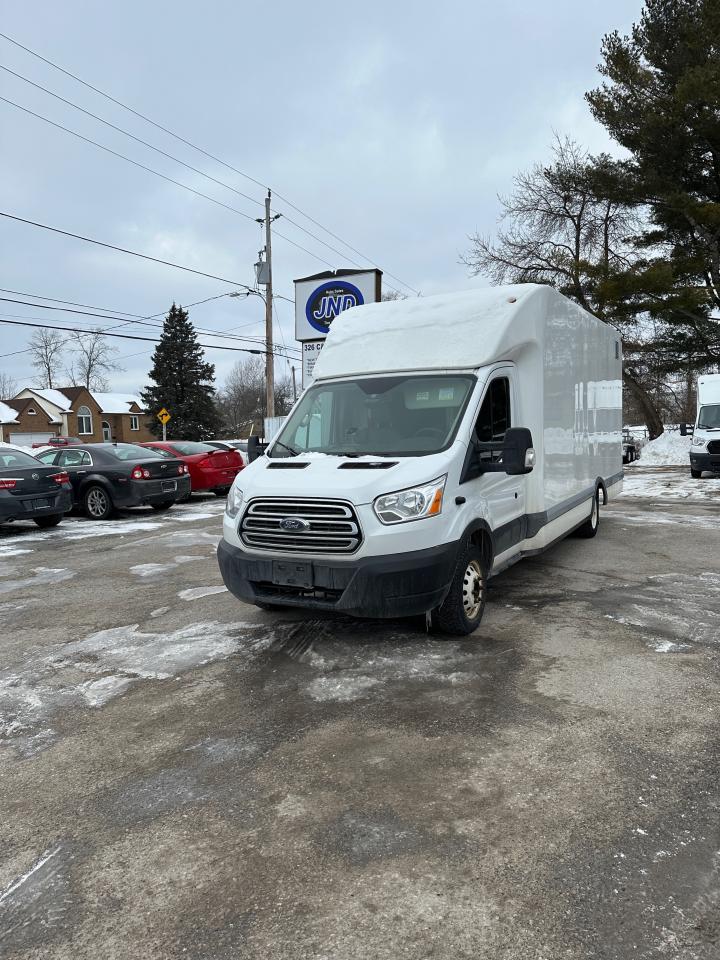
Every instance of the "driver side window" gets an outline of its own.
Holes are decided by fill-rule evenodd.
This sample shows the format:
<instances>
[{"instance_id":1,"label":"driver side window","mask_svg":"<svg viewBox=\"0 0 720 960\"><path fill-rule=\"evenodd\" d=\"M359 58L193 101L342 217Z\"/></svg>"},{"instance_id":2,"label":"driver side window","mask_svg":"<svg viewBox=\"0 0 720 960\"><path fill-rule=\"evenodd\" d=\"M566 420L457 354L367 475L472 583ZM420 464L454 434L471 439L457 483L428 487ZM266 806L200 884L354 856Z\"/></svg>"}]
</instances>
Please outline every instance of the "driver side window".
<instances>
[{"instance_id":1,"label":"driver side window","mask_svg":"<svg viewBox=\"0 0 720 960\"><path fill-rule=\"evenodd\" d=\"M508 377L499 377L491 381L485 394L474 429L474 434L477 441L503 443L506 431L511 425L511 414L510 383ZM502 455L501 451L489 451L485 450L480 452L480 459L489 462L498 462Z\"/></svg>"}]
</instances>

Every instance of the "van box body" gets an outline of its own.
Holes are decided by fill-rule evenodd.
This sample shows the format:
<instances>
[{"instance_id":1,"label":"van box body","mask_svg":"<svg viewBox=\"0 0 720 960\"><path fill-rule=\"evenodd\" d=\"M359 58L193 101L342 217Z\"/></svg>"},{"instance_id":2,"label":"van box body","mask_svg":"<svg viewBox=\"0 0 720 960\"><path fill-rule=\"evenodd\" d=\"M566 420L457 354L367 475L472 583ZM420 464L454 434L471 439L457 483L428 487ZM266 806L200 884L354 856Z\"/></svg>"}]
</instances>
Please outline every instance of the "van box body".
<instances>
[{"instance_id":1,"label":"van box body","mask_svg":"<svg viewBox=\"0 0 720 960\"><path fill-rule=\"evenodd\" d=\"M698 377L697 388L697 412L689 456L692 476L699 478L704 470L720 474L720 374L707 374Z\"/></svg>"},{"instance_id":2,"label":"van box body","mask_svg":"<svg viewBox=\"0 0 720 960\"><path fill-rule=\"evenodd\" d=\"M620 338L615 331L548 286L525 284L356 307L337 316L315 368L315 380L297 403L268 453L250 465L237 480L243 497L236 516L226 514L219 558L226 585L240 598L252 602L334 609L362 616L391 616L429 612L447 596L460 549L468 540L482 536L490 576L524 556L538 552L587 521L598 492L604 502L622 489L622 402ZM358 406L358 423L346 434L367 437L368 451L295 450L313 434L313 417L333 431L331 419L309 409L301 428L296 428L297 415L321 392L378 378L421 385L404 398L403 416L418 417L426 403L428 423L438 423L438 404L469 382L468 393L449 444L426 452L391 449L377 452L364 409ZM509 427L530 429L536 460L531 472L516 476L494 471L467 478L491 384L498 379L494 389L509 392ZM349 506L358 539L348 554L313 547L313 529L286 536L273 531L274 517L282 521L324 502ZM445 476L441 514L384 525L373 506L382 495L419 486ZM418 430L418 442L430 444L439 427ZM260 535L252 532L254 509L264 527ZM288 564L297 566L297 584Z\"/></svg>"}]
</instances>

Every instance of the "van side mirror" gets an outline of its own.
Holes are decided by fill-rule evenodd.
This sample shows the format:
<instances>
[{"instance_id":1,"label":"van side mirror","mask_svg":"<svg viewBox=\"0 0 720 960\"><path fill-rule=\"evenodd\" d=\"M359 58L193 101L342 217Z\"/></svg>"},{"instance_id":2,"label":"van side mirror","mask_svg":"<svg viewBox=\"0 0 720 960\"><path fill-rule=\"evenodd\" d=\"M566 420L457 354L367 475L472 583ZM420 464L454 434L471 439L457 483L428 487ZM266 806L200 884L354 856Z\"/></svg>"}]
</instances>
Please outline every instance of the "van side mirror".
<instances>
[{"instance_id":1,"label":"van side mirror","mask_svg":"<svg viewBox=\"0 0 720 960\"><path fill-rule=\"evenodd\" d=\"M487 473L504 473L508 475L521 475L530 473L534 467L536 460L531 431L526 428L511 428L506 431L503 442L475 442L470 445L460 477L461 484ZM480 454L485 451L501 455L501 461L482 460Z\"/></svg>"},{"instance_id":2,"label":"van side mirror","mask_svg":"<svg viewBox=\"0 0 720 960\"><path fill-rule=\"evenodd\" d=\"M502 461L500 465L504 468L504 472L508 475L521 475L530 473L534 467L536 459L531 431L527 428L511 428L506 431L502 454Z\"/></svg>"},{"instance_id":3,"label":"van side mirror","mask_svg":"<svg viewBox=\"0 0 720 960\"><path fill-rule=\"evenodd\" d=\"M679 429L680 435L684 437L688 435L688 425L685 423L681 423Z\"/></svg>"},{"instance_id":4,"label":"van side mirror","mask_svg":"<svg viewBox=\"0 0 720 960\"><path fill-rule=\"evenodd\" d=\"M248 439L248 462L252 462L263 454L268 444L261 442L259 436L250 436Z\"/></svg>"}]
</instances>

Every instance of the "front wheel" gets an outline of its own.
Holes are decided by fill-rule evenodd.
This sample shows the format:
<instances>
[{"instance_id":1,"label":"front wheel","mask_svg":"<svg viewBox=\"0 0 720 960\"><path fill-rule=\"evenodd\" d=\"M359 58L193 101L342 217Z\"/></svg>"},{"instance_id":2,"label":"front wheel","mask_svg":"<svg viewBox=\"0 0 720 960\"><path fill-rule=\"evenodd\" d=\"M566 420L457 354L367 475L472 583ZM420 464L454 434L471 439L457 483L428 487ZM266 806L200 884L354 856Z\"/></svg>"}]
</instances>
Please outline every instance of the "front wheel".
<instances>
[{"instance_id":1,"label":"front wheel","mask_svg":"<svg viewBox=\"0 0 720 960\"><path fill-rule=\"evenodd\" d=\"M599 526L599 517L600 507L599 503L600 495L600 490L596 491L592 504L591 514L584 524L577 529L577 536L584 538L592 538L596 536Z\"/></svg>"},{"instance_id":2,"label":"front wheel","mask_svg":"<svg viewBox=\"0 0 720 960\"><path fill-rule=\"evenodd\" d=\"M433 626L442 633L457 636L470 635L480 624L485 607L487 588L487 572L481 550L476 544L469 543L461 552L458 558L450 589L444 601L432 614Z\"/></svg>"},{"instance_id":3,"label":"front wheel","mask_svg":"<svg viewBox=\"0 0 720 960\"><path fill-rule=\"evenodd\" d=\"M42 529L56 527L63 519L62 513L57 515L53 515L34 518L34 521L38 527Z\"/></svg>"},{"instance_id":4,"label":"front wheel","mask_svg":"<svg viewBox=\"0 0 720 960\"><path fill-rule=\"evenodd\" d=\"M216 488L212 490L212 491L216 497L222 498L226 498L229 492L229 488Z\"/></svg>"},{"instance_id":5,"label":"front wheel","mask_svg":"<svg viewBox=\"0 0 720 960\"><path fill-rule=\"evenodd\" d=\"M702 471L691 468L690 472L693 479L700 479L702 475Z\"/></svg>"},{"instance_id":6,"label":"front wheel","mask_svg":"<svg viewBox=\"0 0 720 960\"><path fill-rule=\"evenodd\" d=\"M97 485L93 485L86 490L83 497L83 501L84 511L89 520L106 520L113 514L113 504L110 496L104 488Z\"/></svg>"}]
</instances>

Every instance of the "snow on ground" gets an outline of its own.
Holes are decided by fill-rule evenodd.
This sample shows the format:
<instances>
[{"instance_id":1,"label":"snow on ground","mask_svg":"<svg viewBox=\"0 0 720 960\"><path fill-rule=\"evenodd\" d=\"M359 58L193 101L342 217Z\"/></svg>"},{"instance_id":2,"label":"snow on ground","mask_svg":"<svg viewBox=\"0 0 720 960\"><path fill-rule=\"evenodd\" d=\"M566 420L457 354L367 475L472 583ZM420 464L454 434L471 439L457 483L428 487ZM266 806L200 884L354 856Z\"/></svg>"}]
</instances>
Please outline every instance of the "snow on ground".
<instances>
[{"instance_id":1,"label":"snow on ground","mask_svg":"<svg viewBox=\"0 0 720 960\"><path fill-rule=\"evenodd\" d=\"M645 444L642 448L638 464L644 466L687 466L689 471L689 454L691 443L691 436L682 437L678 431L666 431L660 437Z\"/></svg>"},{"instance_id":2,"label":"snow on ground","mask_svg":"<svg viewBox=\"0 0 720 960\"><path fill-rule=\"evenodd\" d=\"M55 737L51 725L55 716L71 708L86 707L100 708L138 681L171 679L199 666L223 659L243 650L251 653L269 646L274 636L259 625L248 622L222 623L212 621L192 624L167 633L141 632L136 623L99 631L79 641L57 645L50 653L46 650L29 659L20 668L0 670L0 742L18 737L26 738L23 748L31 754L46 747Z\"/></svg>"},{"instance_id":3,"label":"snow on ground","mask_svg":"<svg viewBox=\"0 0 720 960\"><path fill-rule=\"evenodd\" d=\"M688 472L681 472L676 468L665 471L659 470L651 472L639 467L626 468L623 486L623 496L643 498L715 501L720 505L720 478L707 476L700 479L691 478L688 465Z\"/></svg>"},{"instance_id":4,"label":"snow on ground","mask_svg":"<svg viewBox=\"0 0 720 960\"><path fill-rule=\"evenodd\" d=\"M226 592L226 586L208 586L204 587L198 587L186 589L179 591L177 595L181 600L190 601L212 595Z\"/></svg>"}]
</instances>

